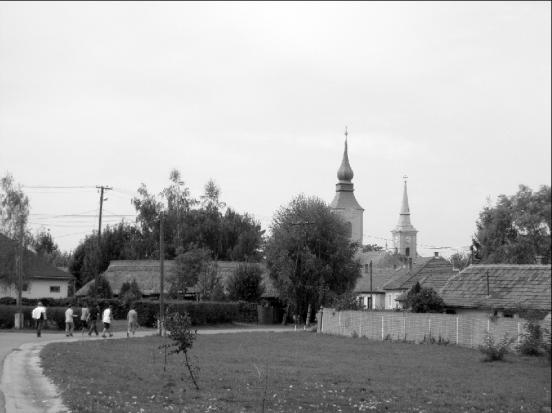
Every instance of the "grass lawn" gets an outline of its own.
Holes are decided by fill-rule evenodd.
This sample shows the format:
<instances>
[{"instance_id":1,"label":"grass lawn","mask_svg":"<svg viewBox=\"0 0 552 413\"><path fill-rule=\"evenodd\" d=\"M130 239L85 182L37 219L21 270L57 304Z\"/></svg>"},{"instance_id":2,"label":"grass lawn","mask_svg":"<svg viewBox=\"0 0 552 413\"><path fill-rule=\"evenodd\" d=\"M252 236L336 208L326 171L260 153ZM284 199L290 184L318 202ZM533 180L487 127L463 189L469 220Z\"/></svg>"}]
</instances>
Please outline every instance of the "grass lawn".
<instances>
[{"instance_id":1,"label":"grass lawn","mask_svg":"<svg viewBox=\"0 0 552 413\"><path fill-rule=\"evenodd\" d=\"M507 355L505 362L482 363L479 351L453 346L371 341L364 339L328 336L305 332L267 333L200 335L191 350L198 366L200 391L196 391L183 368L180 355L169 356L167 370L163 372L163 354L157 347L165 341L158 337L49 344L41 353L44 372L59 386L65 404L75 412L153 412L168 411L191 412L262 412L278 412L326 412L380 411L399 412L546 412L550 406L551 368L545 359Z\"/></svg>"}]
</instances>

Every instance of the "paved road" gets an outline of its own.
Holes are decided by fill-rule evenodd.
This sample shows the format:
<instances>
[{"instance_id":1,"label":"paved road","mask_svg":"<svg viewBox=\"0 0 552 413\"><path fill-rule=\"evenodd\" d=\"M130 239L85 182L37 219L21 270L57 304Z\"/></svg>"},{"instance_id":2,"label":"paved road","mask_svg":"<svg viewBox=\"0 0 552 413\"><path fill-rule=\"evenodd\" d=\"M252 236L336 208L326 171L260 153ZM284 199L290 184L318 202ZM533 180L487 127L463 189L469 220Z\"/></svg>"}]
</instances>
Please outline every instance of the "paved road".
<instances>
[{"instance_id":1,"label":"paved road","mask_svg":"<svg viewBox=\"0 0 552 413\"><path fill-rule=\"evenodd\" d=\"M63 404L56 386L44 375L40 366L40 351L47 344L54 342L74 342L94 340L100 338L83 336L77 333L74 338L67 338L61 333L43 333L42 337L38 338L31 332L0 332L0 413L56 413L69 411ZM222 334L252 332L291 332L294 328L277 326L276 327L260 328L200 329L198 334ZM140 337L156 334L156 330L150 329L143 329L135 334ZM126 332L114 332L114 339L126 338Z\"/></svg>"}]
</instances>

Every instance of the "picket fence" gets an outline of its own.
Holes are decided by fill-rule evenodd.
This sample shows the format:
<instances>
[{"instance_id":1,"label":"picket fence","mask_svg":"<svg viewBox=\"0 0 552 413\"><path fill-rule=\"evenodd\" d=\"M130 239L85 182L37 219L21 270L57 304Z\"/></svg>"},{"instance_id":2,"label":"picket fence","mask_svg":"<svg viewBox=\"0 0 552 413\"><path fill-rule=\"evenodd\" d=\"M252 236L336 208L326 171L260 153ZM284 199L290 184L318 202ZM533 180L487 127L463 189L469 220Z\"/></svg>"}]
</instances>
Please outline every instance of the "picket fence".
<instances>
[{"instance_id":1,"label":"picket fence","mask_svg":"<svg viewBox=\"0 0 552 413\"><path fill-rule=\"evenodd\" d=\"M497 318L493 320L489 317L452 315L446 314L370 311L336 311L325 307L318 315L318 332L335 335L364 337L376 340L402 340L420 342L431 338L437 340L441 339L453 344L474 348L481 344L488 333L496 340L502 339L505 335L516 338L514 345L519 343L521 336L525 331L525 319Z\"/></svg>"}]
</instances>

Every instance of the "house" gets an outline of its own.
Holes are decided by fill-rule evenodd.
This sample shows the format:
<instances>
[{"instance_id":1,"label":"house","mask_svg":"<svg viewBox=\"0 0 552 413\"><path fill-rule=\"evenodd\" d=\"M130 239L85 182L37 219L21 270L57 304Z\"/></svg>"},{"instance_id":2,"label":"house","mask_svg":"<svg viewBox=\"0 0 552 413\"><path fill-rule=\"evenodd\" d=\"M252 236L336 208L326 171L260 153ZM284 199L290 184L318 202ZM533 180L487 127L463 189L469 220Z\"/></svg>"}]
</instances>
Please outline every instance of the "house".
<instances>
[{"instance_id":1,"label":"house","mask_svg":"<svg viewBox=\"0 0 552 413\"><path fill-rule=\"evenodd\" d=\"M70 288L74 283L74 278L71 274L56 267L48 262L38 254L26 248L23 255L23 265L24 281L22 292L22 297L27 298L67 298L69 295ZM0 233L0 275L7 275L11 280L15 279L14 252L17 247L16 242ZM0 279L0 297L17 297L17 291L15 283L10 284Z\"/></svg>"},{"instance_id":2,"label":"house","mask_svg":"<svg viewBox=\"0 0 552 413\"><path fill-rule=\"evenodd\" d=\"M449 279L447 283L441 288L440 293L449 312L458 314L477 315L488 315L512 317L525 310L534 310L544 313L551 311L551 265L524 265L502 264L490 264L488 265L471 265Z\"/></svg>"},{"instance_id":3,"label":"house","mask_svg":"<svg viewBox=\"0 0 552 413\"><path fill-rule=\"evenodd\" d=\"M371 278L367 267L364 271L362 277L358 279L353 292L358 298L360 303L364 308L380 310L381 309L385 309L385 292L383 289L383 285L389 281L395 274L397 270L392 268L376 268L378 267L372 269L372 274Z\"/></svg>"},{"instance_id":4,"label":"house","mask_svg":"<svg viewBox=\"0 0 552 413\"><path fill-rule=\"evenodd\" d=\"M451 263L445 259L439 256L437 251L434 257L416 257L409 261L409 265L399 269L392 276L390 280L381 287L385 293L385 309L395 309L403 307L401 303L406 293L418 282L421 287L432 288L438 292L454 274L456 274Z\"/></svg>"},{"instance_id":5,"label":"house","mask_svg":"<svg viewBox=\"0 0 552 413\"><path fill-rule=\"evenodd\" d=\"M157 260L113 260L110 264L106 271L102 274L110 284L113 294L117 297L123 284L135 280L144 296L159 296L160 290L160 262ZM224 284L241 262L217 261L217 272ZM278 294L268 276L267 268L263 264L259 264L263 270L263 282L265 286L265 291L262 297L268 299L277 298ZM165 280L169 280L172 277L176 276L176 266L174 260L164 260L164 272ZM90 281L77 291L75 295L80 296L85 296L89 294L91 288L93 288L93 280ZM188 294L188 298L192 298L199 293L199 288L196 286L189 289ZM169 292L170 286L169 282L165 282L163 289L165 293Z\"/></svg>"}]
</instances>

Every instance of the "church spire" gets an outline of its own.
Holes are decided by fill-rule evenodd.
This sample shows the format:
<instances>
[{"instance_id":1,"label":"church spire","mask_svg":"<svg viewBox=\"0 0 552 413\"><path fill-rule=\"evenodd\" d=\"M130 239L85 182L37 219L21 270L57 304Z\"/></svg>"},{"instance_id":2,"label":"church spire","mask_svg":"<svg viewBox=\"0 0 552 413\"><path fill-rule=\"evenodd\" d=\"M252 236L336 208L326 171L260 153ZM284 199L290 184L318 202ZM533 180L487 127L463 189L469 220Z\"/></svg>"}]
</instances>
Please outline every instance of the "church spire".
<instances>
[{"instance_id":1,"label":"church spire","mask_svg":"<svg viewBox=\"0 0 552 413\"><path fill-rule=\"evenodd\" d=\"M407 186L407 175L403 176L404 182L404 186L402 203L400 213L399 221L398 226L401 227L411 227L409 205L408 201Z\"/></svg>"},{"instance_id":2,"label":"church spire","mask_svg":"<svg viewBox=\"0 0 552 413\"><path fill-rule=\"evenodd\" d=\"M348 141L347 143L348 131L346 126L345 131L345 141L343 157L341 165L337 173L337 177L340 182L345 182L350 183L354 175L353 171L349 163L348 154Z\"/></svg>"}]
</instances>

